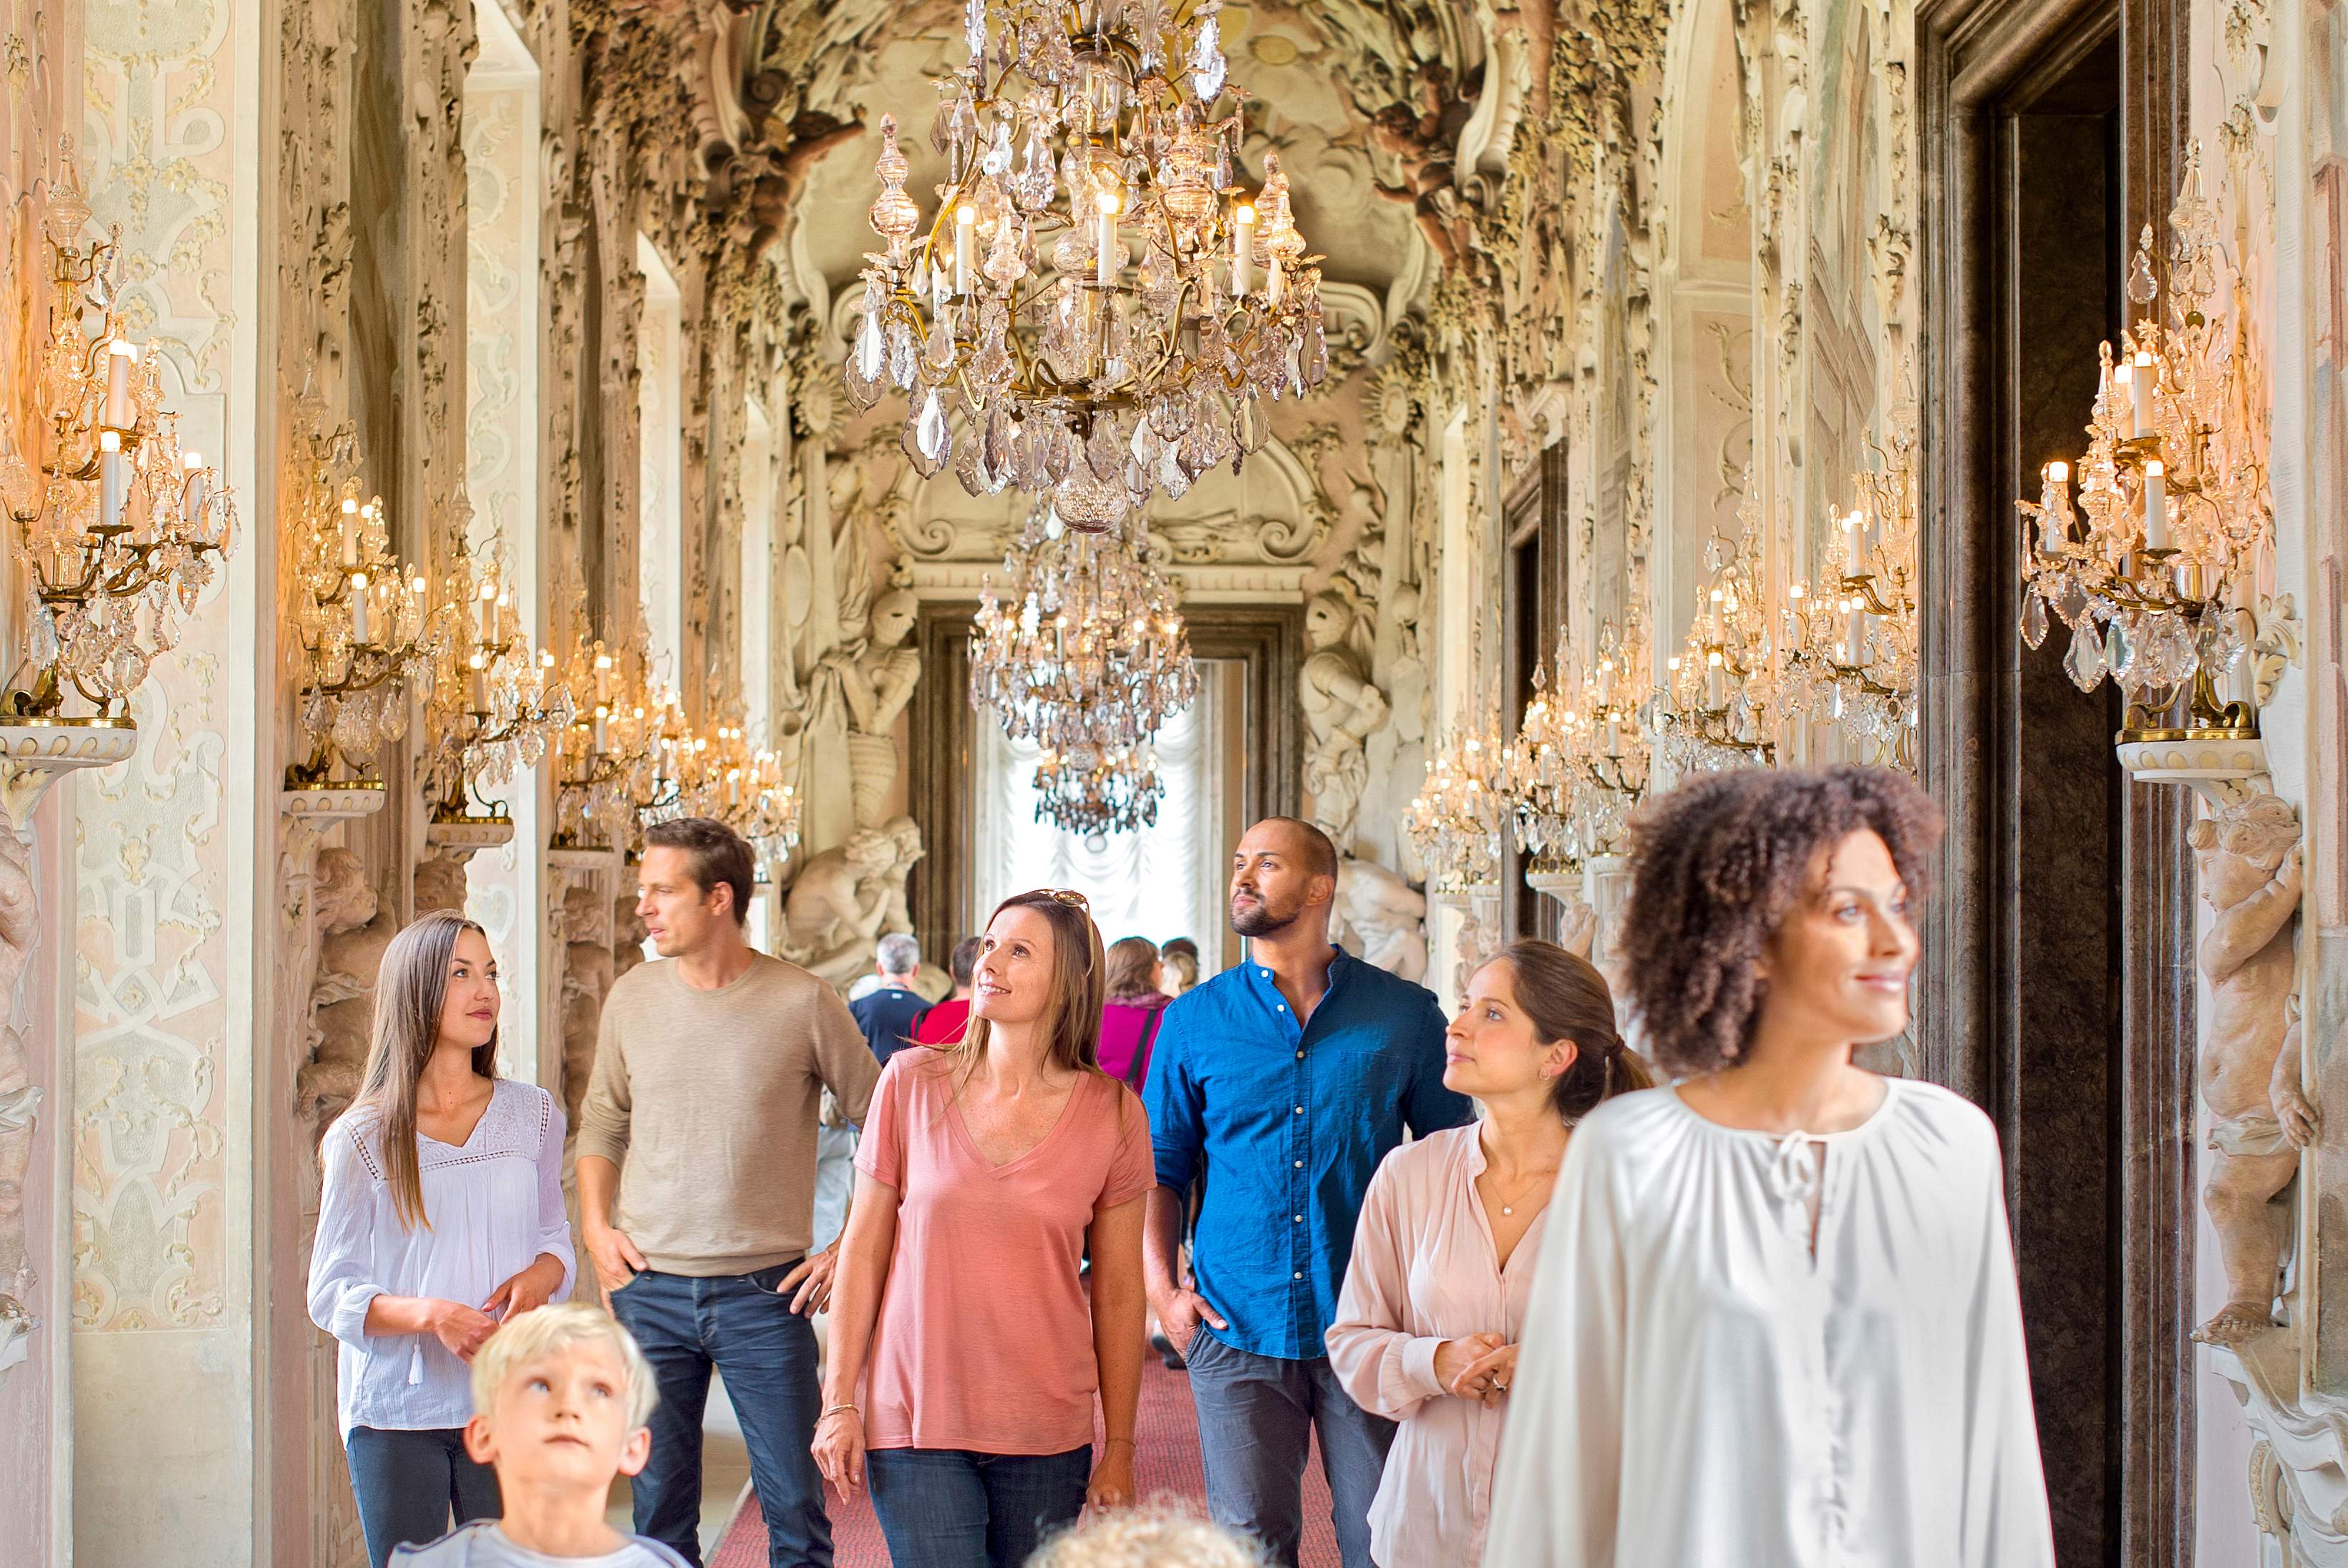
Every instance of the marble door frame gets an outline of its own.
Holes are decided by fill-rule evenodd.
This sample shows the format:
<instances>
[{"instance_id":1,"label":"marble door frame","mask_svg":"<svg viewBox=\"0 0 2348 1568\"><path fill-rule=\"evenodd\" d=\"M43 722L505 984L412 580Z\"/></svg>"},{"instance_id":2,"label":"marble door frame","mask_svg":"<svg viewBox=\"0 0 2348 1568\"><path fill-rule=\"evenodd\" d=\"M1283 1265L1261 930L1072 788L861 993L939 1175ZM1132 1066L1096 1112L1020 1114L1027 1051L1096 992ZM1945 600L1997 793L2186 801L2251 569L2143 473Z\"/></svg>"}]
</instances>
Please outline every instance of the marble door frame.
<instances>
[{"instance_id":1,"label":"marble door frame","mask_svg":"<svg viewBox=\"0 0 2348 1568\"><path fill-rule=\"evenodd\" d=\"M1920 1026L1927 1072L1998 1113L2016 1103L2012 986L2001 949L2019 892L2010 855L2015 802L1999 755L2013 622L1998 616L2015 512L1997 477L1995 420L2001 246L2003 102L2068 50L2073 57L2116 29L2119 46L2119 206L2125 236L2166 217L2185 147L2188 0L1936 0L1919 8L1919 52L1924 201L1925 440L1923 556L1923 781L1947 811L1950 829L1937 868L1941 893L1928 927ZM2106 1294L2118 1304L2116 1386L2105 1386L2114 1436L2104 1456L2049 1453L2049 1467L2103 1462L2117 1471L2119 1562L2156 1568L2189 1563L2194 1542L2193 1277L2194 881L2184 834L2192 812L2187 793L2128 784L2118 792L2119 1062L2113 1064L2109 1224L2116 1251ZM2027 1129L2001 1115L2011 1174Z\"/></svg>"}]
</instances>

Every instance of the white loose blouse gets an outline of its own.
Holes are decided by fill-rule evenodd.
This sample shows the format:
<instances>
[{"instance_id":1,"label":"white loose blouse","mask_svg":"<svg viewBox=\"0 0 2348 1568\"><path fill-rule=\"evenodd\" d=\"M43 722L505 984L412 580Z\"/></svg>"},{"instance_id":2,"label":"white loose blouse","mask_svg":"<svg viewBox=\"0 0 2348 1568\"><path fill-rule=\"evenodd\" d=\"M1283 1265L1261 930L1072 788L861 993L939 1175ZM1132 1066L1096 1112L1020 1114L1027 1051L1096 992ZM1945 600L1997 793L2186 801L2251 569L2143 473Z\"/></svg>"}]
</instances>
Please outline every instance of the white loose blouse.
<instances>
[{"instance_id":1,"label":"white loose blouse","mask_svg":"<svg viewBox=\"0 0 2348 1568\"><path fill-rule=\"evenodd\" d=\"M430 1334L371 1336L365 1329L369 1304L378 1296L439 1298L480 1308L496 1287L547 1254L562 1263L563 1281L549 1300L566 1299L575 1276L575 1257L561 1185L565 1119L548 1091L521 1082L499 1079L489 1104L462 1147L417 1134L427 1228L405 1229L396 1211L380 1155L380 1114L371 1107L355 1107L331 1125L324 1140L321 1207L311 1262L307 1301L312 1320L336 1338L339 1424L345 1438L353 1429L432 1430L462 1426L472 1413L469 1368Z\"/></svg>"},{"instance_id":2,"label":"white loose blouse","mask_svg":"<svg viewBox=\"0 0 2348 1568\"><path fill-rule=\"evenodd\" d=\"M1324 1337L1333 1368L1348 1395L1363 1409L1399 1423L1369 1515L1372 1555L1378 1568L1454 1568L1475 1561L1482 1550L1491 1506L1493 1476L1509 1400L1494 1407L1447 1393L1434 1375L1435 1356L1444 1342L1490 1331L1519 1346L1548 1210L1534 1215L1503 1267L1476 1180L1487 1166L1478 1123L1436 1132L1392 1151L1379 1166L1365 1194L1335 1319Z\"/></svg>"},{"instance_id":3,"label":"white loose blouse","mask_svg":"<svg viewBox=\"0 0 2348 1568\"><path fill-rule=\"evenodd\" d=\"M1843 1133L1779 1135L1725 1128L1701 1117L1668 1088L1611 1101L1577 1127L1551 1203L1495 1488L1486 1568L1673 1568L1705 1563L1763 1568L2051 1568L2054 1559L1994 1130L1981 1112L1943 1088L1896 1079L1869 1121Z\"/></svg>"}]
</instances>

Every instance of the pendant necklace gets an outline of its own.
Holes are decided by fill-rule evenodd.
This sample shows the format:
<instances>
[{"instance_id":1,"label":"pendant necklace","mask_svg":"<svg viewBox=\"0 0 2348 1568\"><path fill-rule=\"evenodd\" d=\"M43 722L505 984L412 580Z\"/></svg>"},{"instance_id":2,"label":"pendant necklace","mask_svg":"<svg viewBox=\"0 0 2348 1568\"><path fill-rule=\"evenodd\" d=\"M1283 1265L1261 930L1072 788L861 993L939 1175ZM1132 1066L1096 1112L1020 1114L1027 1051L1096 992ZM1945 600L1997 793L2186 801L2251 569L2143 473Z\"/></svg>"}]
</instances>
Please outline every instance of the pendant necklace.
<instances>
[{"instance_id":1,"label":"pendant necklace","mask_svg":"<svg viewBox=\"0 0 2348 1568\"><path fill-rule=\"evenodd\" d=\"M1519 1192L1500 1204L1500 1212L1503 1216L1513 1217L1515 1203L1521 1201L1543 1177L1553 1177L1556 1173L1556 1167L1549 1170L1536 1173Z\"/></svg>"}]
</instances>

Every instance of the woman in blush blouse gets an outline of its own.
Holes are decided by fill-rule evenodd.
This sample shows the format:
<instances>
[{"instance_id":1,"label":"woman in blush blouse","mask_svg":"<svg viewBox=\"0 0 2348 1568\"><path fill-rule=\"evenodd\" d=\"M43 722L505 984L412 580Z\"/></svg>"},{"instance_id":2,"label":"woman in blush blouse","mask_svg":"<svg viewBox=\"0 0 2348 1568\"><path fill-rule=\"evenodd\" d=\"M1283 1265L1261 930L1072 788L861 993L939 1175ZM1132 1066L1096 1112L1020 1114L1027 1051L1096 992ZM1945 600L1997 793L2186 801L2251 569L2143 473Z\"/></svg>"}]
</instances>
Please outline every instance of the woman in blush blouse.
<instances>
[{"instance_id":1,"label":"woman in blush blouse","mask_svg":"<svg viewBox=\"0 0 2348 1568\"><path fill-rule=\"evenodd\" d=\"M1457 1568L1480 1555L1492 1504L1492 1481L1546 1209L1573 1124L1607 1098L1650 1084L1644 1066L1622 1046L1607 983L1589 963L1550 942L1523 939L1504 948L1472 975L1461 1009L1447 1029L1445 1085L1482 1103L1481 1122L1432 1134L1389 1153L1369 1185L1335 1321L1325 1335L1332 1365L1349 1394L1365 1409L1400 1423L1370 1515L1373 1556L1379 1568Z\"/></svg>"},{"instance_id":2,"label":"woman in blush blouse","mask_svg":"<svg viewBox=\"0 0 2348 1568\"><path fill-rule=\"evenodd\" d=\"M307 1292L312 1320L336 1338L339 1422L372 1568L384 1568L396 1544L431 1542L457 1525L501 1512L495 1474L466 1455L461 1430L473 1411L468 1362L500 1321L567 1295L575 1267L561 1187L563 1115L546 1090L494 1076L499 999L496 966L480 926L442 912L409 924L387 946L376 987L374 1033L360 1094L324 1135L322 1198Z\"/></svg>"},{"instance_id":3,"label":"woman in blush blouse","mask_svg":"<svg viewBox=\"0 0 2348 1568\"><path fill-rule=\"evenodd\" d=\"M896 1568L1020 1568L1041 1541L1092 1506L1115 1507L1134 1501L1134 1436L1143 1348L1142 1201L1156 1184L1149 1131L1141 1101L1097 1065L1105 957L1081 894L1045 888L1009 898L994 911L982 940L970 1026L954 1046L902 1048L886 1065L863 1126L857 1191L841 1252L814 1456L827 1479L848 1494L869 1476L876 1514ZM1106 1438L1097 1458L1092 1449L1097 1399ZM1089 1294L1079 1266L1089 1246Z\"/></svg>"}]
</instances>

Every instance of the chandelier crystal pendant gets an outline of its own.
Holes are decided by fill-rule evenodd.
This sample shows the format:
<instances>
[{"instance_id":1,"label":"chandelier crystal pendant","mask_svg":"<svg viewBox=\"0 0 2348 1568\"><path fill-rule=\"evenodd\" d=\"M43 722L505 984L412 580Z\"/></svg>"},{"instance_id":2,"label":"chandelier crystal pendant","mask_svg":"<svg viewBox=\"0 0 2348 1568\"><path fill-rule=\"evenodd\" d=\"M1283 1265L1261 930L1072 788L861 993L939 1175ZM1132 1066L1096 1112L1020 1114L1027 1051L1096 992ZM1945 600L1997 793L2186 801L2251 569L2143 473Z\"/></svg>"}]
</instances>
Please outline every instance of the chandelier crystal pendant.
<instances>
[{"instance_id":1,"label":"chandelier crystal pendant","mask_svg":"<svg viewBox=\"0 0 2348 1568\"><path fill-rule=\"evenodd\" d=\"M1163 792L1153 748L1145 743L1103 748L1082 744L1066 752L1045 749L1033 779L1035 820L1088 838L1100 838L1112 833L1135 832L1155 824Z\"/></svg>"},{"instance_id":2,"label":"chandelier crystal pendant","mask_svg":"<svg viewBox=\"0 0 2348 1568\"><path fill-rule=\"evenodd\" d=\"M1424 784L1404 811L1404 830L1426 873L1431 891L1459 895L1493 886L1498 878L1506 795L1507 751L1497 719L1488 718L1478 724L1461 726L1449 734L1429 762Z\"/></svg>"},{"instance_id":3,"label":"chandelier crystal pendant","mask_svg":"<svg viewBox=\"0 0 2348 1568\"><path fill-rule=\"evenodd\" d=\"M502 787L545 758L551 743L576 719L576 701L551 652L532 651L492 550L473 567L453 573L446 586L444 603L455 610L458 630L444 650L427 712L432 752L430 770L439 800L435 820L461 820L469 815L466 794Z\"/></svg>"},{"instance_id":4,"label":"chandelier crystal pendant","mask_svg":"<svg viewBox=\"0 0 2348 1568\"><path fill-rule=\"evenodd\" d=\"M1062 753L1112 752L1142 744L1196 699L1200 680L1173 584L1155 566L1144 522L1137 512L1098 536L1064 528L1051 506L1037 507L1004 557L1005 589L999 596L991 576L983 585L971 647L970 696L973 708L994 707L1007 736Z\"/></svg>"},{"instance_id":5,"label":"chandelier crystal pendant","mask_svg":"<svg viewBox=\"0 0 2348 1568\"><path fill-rule=\"evenodd\" d=\"M737 715L708 731L689 736L675 748L675 791L645 814L647 822L685 815L705 816L721 822L754 845L774 865L788 856L798 841L800 807L796 790L784 780L780 759L773 751L751 746L745 725Z\"/></svg>"},{"instance_id":6,"label":"chandelier crystal pendant","mask_svg":"<svg viewBox=\"0 0 2348 1568\"><path fill-rule=\"evenodd\" d=\"M1245 125L1220 44L1220 0L964 0L965 65L946 85L928 139L945 160L945 178L925 231L893 116L883 116L871 224L885 249L868 257L860 318L844 371L848 394L866 408L891 385L909 396L901 446L924 477L950 467L971 494L1049 493L1067 528L1104 531L1159 490L1176 497L1220 461L1240 462L1270 436L1266 404L1320 384L1327 371L1317 264L1294 224L1289 184L1275 155L1265 155L1263 186L1251 196L1236 180Z\"/></svg>"},{"instance_id":7,"label":"chandelier crystal pendant","mask_svg":"<svg viewBox=\"0 0 2348 1568\"><path fill-rule=\"evenodd\" d=\"M1763 597L1757 507L1747 498L1741 539L1734 544L1717 534L1706 546L1706 566L1711 577L1679 654L1667 660L1665 680L1648 713L1657 753L1676 773L1716 771L1756 764L1774 766L1782 716L1769 616Z\"/></svg>"},{"instance_id":8,"label":"chandelier crystal pendant","mask_svg":"<svg viewBox=\"0 0 2348 1568\"><path fill-rule=\"evenodd\" d=\"M2123 740L2255 736L2258 725L2252 703L2227 690L2244 664L2251 616L2244 604L2260 554L2272 547L2272 507L2266 465L2271 426L2261 374L2247 333L2251 313L2242 276L2233 269L2230 322L2221 309L2217 211L2201 194L2198 143L2169 221L2168 324L2156 320L2151 227L2147 224L2127 282L2127 298L2145 313L2115 351L2103 344L2101 381L2087 429L2090 445L2077 462L2045 464L2040 501L2023 500L2024 641L2035 650L2058 620L2071 632L2064 668L2084 692L2110 678L2127 698Z\"/></svg>"},{"instance_id":9,"label":"chandelier crystal pendant","mask_svg":"<svg viewBox=\"0 0 2348 1568\"><path fill-rule=\"evenodd\" d=\"M1587 857L1613 852L1632 810L1643 796L1651 770L1651 750L1636 705L1647 684L1647 656L1643 628L1634 617L1627 643L1608 622L1600 629L1596 661L1573 692L1563 677L1572 654L1562 627L1557 649L1558 691L1551 692L1546 668L1536 665L1533 692L1517 734L1508 748L1500 788L1520 849L1532 857L1531 870L1537 874L1577 869Z\"/></svg>"},{"instance_id":10,"label":"chandelier crystal pendant","mask_svg":"<svg viewBox=\"0 0 2348 1568\"><path fill-rule=\"evenodd\" d=\"M1783 630L1787 713L1834 724L1858 742L1860 756L1913 770L1919 711L1918 487L1912 432L1904 425L1894 436L1881 468L1857 475L1858 505L1829 516L1821 574L1825 591L1815 595L1802 580L1788 584Z\"/></svg>"},{"instance_id":11,"label":"chandelier crystal pendant","mask_svg":"<svg viewBox=\"0 0 2348 1568\"><path fill-rule=\"evenodd\" d=\"M49 313L37 395L45 431L21 429L0 409L0 498L13 519L33 599L25 664L5 702L10 720L129 727L128 703L156 656L175 647L200 598L235 542L235 507L216 470L180 445L176 415L161 408L160 354L132 341L121 293L119 231L85 247L79 241L90 217L67 145L62 149L66 174L52 189L45 239L51 261ZM98 710L92 718L61 715L68 685Z\"/></svg>"},{"instance_id":12,"label":"chandelier crystal pendant","mask_svg":"<svg viewBox=\"0 0 2348 1568\"><path fill-rule=\"evenodd\" d=\"M379 497L362 501L355 442L348 425L327 434L314 405L305 423L311 461L308 473L294 484L292 557L295 639L304 654L298 714L313 747L309 759L289 768L289 783L313 787L332 781L336 757L361 768L379 746L407 733L411 695L430 699L436 672L456 642L458 607L435 601L427 577L406 568L391 551L387 520Z\"/></svg>"}]
</instances>

